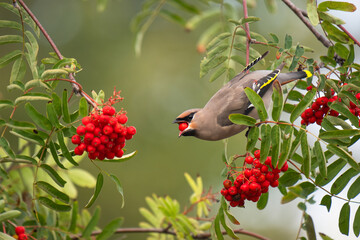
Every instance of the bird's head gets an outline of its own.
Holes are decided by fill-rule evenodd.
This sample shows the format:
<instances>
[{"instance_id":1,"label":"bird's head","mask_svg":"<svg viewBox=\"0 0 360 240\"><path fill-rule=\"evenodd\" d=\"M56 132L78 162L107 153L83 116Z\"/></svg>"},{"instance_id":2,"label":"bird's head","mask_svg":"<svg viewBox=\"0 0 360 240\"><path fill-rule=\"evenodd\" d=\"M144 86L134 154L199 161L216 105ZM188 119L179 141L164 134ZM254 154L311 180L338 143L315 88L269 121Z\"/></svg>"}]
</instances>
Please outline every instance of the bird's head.
<instances>
[{"instance_id":1,"label":"bird's head","mask_svg":"<svg viewBox=\"0 0 360 240\"><path fill-rule=\"evenodd\" d=\"M173 123L178 123L180 132L179 133L179 137L182 136L194 136L196 132L196 124L193 120L193 119L195 115L200 109L196 108L198 109L191 109L187 110L182 113L175 119Z\"/></svg>"}]
</instances>

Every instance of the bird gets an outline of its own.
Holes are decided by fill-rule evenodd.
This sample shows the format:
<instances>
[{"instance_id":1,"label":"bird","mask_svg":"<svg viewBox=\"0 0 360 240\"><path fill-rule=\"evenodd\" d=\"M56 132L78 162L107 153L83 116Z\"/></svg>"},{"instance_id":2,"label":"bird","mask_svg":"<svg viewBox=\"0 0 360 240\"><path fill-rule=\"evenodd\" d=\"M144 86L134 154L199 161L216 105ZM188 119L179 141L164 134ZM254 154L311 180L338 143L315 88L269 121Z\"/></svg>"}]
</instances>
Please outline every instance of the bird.
<instances>
[{"instance_id":1,"label":"bird","mask_svg":"<svg viewBox=\"0 0 360 240\"><path fill-rule=\"evenodd\" d=\"M257 111L251 103L244 91L246 87L252 88L263 100L266 108L268 108L271 102L271 98L273 90L272 85L276 79L282 85L283 85L298 79L308 78L312 76L311 72L307 70L301 70L296 72L280 73L284 65L284 63L273 71L269 70L258 70L248 73L248 70L265 57L269 53L267 51L248 65L237 75L214 94L203 108L195 108L187 110L180 114L173 122L179 124L179 137L184 136L192 136L203 140L212 141L216 141L228 138L245 130L249 126L243 125L239 125L232 123L229 119L230 114L238 113L250 116L258 120L259 118ZM181 128L180 124L183 124Z\"/></svg>"}]
</instances>

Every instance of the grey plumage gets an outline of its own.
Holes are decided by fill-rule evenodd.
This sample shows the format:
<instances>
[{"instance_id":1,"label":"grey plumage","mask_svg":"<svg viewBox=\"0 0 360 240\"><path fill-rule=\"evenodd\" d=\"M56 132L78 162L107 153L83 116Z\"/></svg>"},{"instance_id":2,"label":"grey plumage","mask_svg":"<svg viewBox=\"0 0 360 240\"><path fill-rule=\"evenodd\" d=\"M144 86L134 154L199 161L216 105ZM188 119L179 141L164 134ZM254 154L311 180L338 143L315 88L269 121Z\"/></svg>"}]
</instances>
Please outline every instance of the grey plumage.
<instances>
[{"instance_id":1,"label":"grey plumage","mask_svg":"<svg viewBox=\"0 0 360 240\"><path fill-rule=\"evenodd\" d=\"M186 122L190 125L180 134L183 136L194 136L200 139L212 141L220 140L234 135L246 129L248 126L233 124L228 118L231 113L239 113L248 115L257 119L259 118L256 110L251 104L244 91L246 87L252 88L256 92L263 98L266 108L270 105L273 89L272 85L275 79L282 85L294 80L311 76L311 72L304 71L285 73L280 73L283 64L279 68L273 71L267 70L259 70L245 74L249 67L245 68L244 71L237 75L217 92L214 95L202 109L194 109L188 110L179 115L174 122ZM251 67L262 58L253 61ZM186 118L190 115L190 118ZM262 57L266 55L265 53Z\"/></svg>"}]
</instances>

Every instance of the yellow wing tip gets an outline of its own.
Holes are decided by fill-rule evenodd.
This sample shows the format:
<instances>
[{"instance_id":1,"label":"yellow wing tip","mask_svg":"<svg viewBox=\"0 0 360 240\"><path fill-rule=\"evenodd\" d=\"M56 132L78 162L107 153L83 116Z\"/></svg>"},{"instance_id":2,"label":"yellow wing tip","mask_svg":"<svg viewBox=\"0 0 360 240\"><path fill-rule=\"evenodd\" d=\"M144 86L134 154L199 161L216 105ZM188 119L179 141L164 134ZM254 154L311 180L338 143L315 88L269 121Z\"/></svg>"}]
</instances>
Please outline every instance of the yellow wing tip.
<instances>
[{"instance_id":1,"label":"yellow wing tip","mask_svg":"<svg viewBox=\"0 0 360 240\"><path fill-rule=\"evenodd\" d=\"M303 70L306 74L306 78L308 78L312 77L312 73L311 72L307 70Z\"/></svg>"}]
</instances>

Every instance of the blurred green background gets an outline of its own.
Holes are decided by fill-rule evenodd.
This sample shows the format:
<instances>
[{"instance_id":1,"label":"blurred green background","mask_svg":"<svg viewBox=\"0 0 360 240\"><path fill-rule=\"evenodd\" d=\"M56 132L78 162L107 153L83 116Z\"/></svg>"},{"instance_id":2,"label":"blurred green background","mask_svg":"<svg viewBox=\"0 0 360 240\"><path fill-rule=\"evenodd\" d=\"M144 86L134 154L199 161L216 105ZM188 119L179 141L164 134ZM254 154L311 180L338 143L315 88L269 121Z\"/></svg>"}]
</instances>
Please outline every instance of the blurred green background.
<instances>
[{"instance_id":1,"label":"blurred green background","mask_svg":"<svg viewBox=\"0 0 360 240\"><path fill-rule=\"evenodd\" d=\"M199 80L199 64L203 56L196 52L196 43L200 32L186 32L179 26L160 19L156 20L145 36L140 57L135 57L133 47L134 35L130 30L130 21L140 9L142 1L134 1L116 0L110 1L104 12L96 11L96 1L66 0L59 1L53 0L32 0L26 2L52 37L64 56L76 58L84 70L76 75L77 81L83 86L86 92L103 89L108 97L116 86L116 90L122 90L122 95L125 99L118 107L122 107L128 112L129 124L136 126L137 134L127 145L128 152L138 150L137 156L130 161L120 164L101 164L101 167L118 176L124 188L125 200L125 207L121 209L121 198L110 179L105 179L104 187L96 203L102 207L101 221L103 226L113 218L122 216L126 219L122 227L137 227L139 222L144 220L138 211L140 207L146 206L145 197L155 193L159 196L168 195L178 200L183 208L187 204L191 190L184 179L184 171L194 176L201 175L206 190L211 186L215 192L221 189L223 179L219 176L223 166L221 159L224 148L224 142L207 142L192 138L178 138L178 128L172 122L177 115L188 108L202 107L206 102L224 83L220 80L210 84L206 78ZM270 201L266 210L258 211L254 203L247 203L246 208L233 210L241 223L240 227L278 240L295 239L302 215L295 203L281 205L279 192L273 188L270 193ZM294 14L279 1L277 14L270 14L263 5L262 1L258 1L258 7L250 10L249 15L261 17L262 21L251 25L252 31L258 31L267 37L267 33L274 32L283 39L286 33L292 35L294 42L299 42L324 54L325 49L296 18ZM244 153L245 139L243 133L229 139L229 156ZM11 94L6 91L11 67L0 69L0 98L8 98ZM41 35L39 60L53 50ZM81 189L79 198L80 206L84 206L92 194L92 190ZM85 159L80 166L97 175L97 169ZM4 9L0 9L1 19L15 18ZM128 234L126 239L144 239L146 235L136 234ZM0 46L0 57L9 50ZM305 8L305 1L296 1L300 8ZM1 117L9 116L2 112ZM274 53L266 59L274 57ZM65 83L63 87L70 88ZM118 235L116 239L123 238Z\"/></svg>"}]
</instances>

